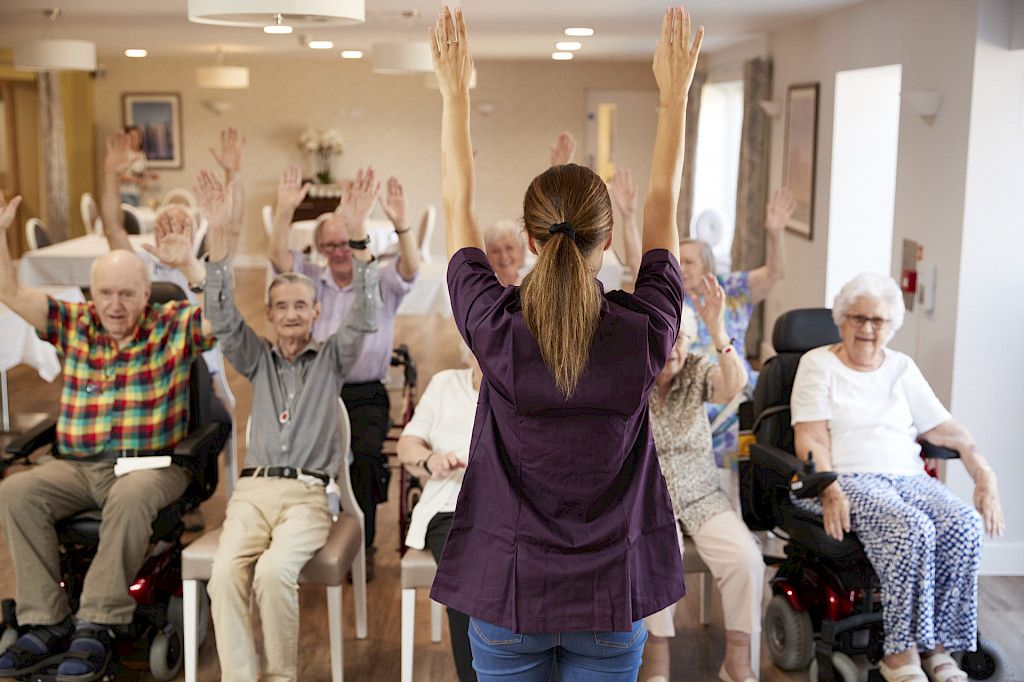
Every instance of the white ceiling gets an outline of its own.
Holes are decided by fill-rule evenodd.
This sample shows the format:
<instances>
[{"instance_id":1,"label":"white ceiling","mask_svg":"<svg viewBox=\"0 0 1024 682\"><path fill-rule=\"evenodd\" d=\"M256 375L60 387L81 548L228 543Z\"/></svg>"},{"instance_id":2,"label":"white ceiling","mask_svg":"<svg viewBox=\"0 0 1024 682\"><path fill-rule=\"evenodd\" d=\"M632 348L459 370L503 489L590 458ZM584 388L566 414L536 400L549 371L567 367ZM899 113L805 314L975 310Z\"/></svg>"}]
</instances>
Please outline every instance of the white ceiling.
<instances>
[{"instance_id":1,"label":"white ceiling","mask_svg":"<svg viewBox=\"0 0 1024 682\"><path fill-rule=\"evenodd\" d=\"M366 0L366 24L340 28L295 31L311 38L333 40L337 50L315 51L301 46L298 36L267 36L259 30L193 24L187 21L187 0L0 0L0 46L11 46L20 40L44 37L96 40L101 58L120 56L127 47L144 47L153 56L211 53L220 45L229 54L302 53L335 59L339 49L361 49L368 52L374 42L425 37L426 28L440 5L436 0ZM666 0L463 0L474 55L484 58L547 58L567 26L588 26L596 29L596 36L584 39L580 59L622 59L650 55ZM693 0L686 4L695 21L706 26L705 51L711 51L790 24L855 3L861 0ZM63 14L53 25L42 15L45 7L59 7ZM418 10L421 16L411 21L400 17L403 10Z\"/></svg>"}]
</instances>

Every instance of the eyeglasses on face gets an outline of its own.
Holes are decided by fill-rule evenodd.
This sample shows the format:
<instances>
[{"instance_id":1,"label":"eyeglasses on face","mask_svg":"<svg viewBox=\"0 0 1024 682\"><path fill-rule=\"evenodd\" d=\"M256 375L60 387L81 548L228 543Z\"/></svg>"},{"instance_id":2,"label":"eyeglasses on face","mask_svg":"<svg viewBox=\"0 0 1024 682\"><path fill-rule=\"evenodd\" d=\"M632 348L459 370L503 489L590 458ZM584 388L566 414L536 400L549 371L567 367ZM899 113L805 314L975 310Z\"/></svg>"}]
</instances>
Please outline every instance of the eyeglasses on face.
<instances>
[{"instance_id":1,"label":"eyeglasses on face","mask_svg":"<svg viewBox=\"0 0 1024 682\"><path fill-rule=\"evenodd\" d=\"M869 322L874 329L880 329L886 326L890 321L890 319L878 317L870 317L862 315L848 315L844 316L858 328L862 327Z\"/></svg>"},{"instance_id":2,"label":"eyeglasses on face","mask_svg":"<svg viewBox=\"0 0 1024 682\"><path fill-rule=\"evenodd\" d=\"M348 250L349 246L347 242L324 242L318 244L317 247L321 252L340 251Z\"/></svg>"}]
</instances>

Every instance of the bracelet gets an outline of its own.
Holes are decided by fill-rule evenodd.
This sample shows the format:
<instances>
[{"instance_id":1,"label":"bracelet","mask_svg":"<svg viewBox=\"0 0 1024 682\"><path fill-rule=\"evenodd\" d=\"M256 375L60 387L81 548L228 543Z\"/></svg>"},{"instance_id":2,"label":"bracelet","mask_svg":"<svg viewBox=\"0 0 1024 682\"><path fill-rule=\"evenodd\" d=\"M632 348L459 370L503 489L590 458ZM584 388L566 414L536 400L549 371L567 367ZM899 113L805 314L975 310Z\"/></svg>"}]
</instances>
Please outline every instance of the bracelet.
<instances>
[{"instance_id":1,"label":"bracelet","mask_svg":"<svg viewBox=\"0 0 1024 682\"><path fill-rule=\"evenodd\" d=\"M188 287L191 292L198 294L204 292L207 284L207 278L204 277L202 280L194 284L190 282Z\"/></svg>"},{"instance_id":2,"label":"bracelet","mask_svg":"<svg viewBox=\"0 0 1024 682\"><path fill-rule=\"evenodd\" d=\"M411 226L400 230L396 228L394 231L396 235L401 235L410 232L412 228L411 229Z\"/></svg>"},{"instance_id":3,"label":"bracelet","mask_svg":"<svg viewBox=\"0 0 1024 682\"><path fill-rule=\"evenodd\" d=\"M354 250L363 250L367 249L370 243L370 240L367 236L367 238L360 240L349 239L348 243L349 247Z\"/></svg>"},{"instance_id":4,"label":"bracelet","mask_svg":"<svg viewBox=\"0 0 1024 682\"><path fill-rule=\"evenodd\" d=\"M716 348L716 352L724 354L732 351L734 346L735 340L734 338L730 338L727 344L721 348Z\"/></svg>"}]
</instances>

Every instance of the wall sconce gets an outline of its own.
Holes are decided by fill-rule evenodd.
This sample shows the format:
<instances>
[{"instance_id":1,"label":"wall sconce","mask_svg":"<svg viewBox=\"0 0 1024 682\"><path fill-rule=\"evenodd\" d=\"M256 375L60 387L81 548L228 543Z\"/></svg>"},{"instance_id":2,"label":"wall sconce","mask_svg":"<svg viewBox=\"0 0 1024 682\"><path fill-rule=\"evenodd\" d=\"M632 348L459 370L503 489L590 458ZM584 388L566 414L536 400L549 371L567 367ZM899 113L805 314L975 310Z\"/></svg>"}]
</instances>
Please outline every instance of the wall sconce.
<instances>
[{"instance_id":1,"label":"wall sconce","mask_svg":"<svg viewBox=\"0 0 1024 682\"><path fill-rule=\"evenodd\" d=\"M233 107L233 103L222 100L203 100L202 105L208 110L217 115L222 115Z\"/></svg>"},{"instance_id":2,"label":"wall sconce","mask_svg":"<svg viewBox=\"0 0 1024 682\"><path fill-rule=\"evenodd\" d=\"M932 91L903 91L900 96L910 111L920 117L926 124L931 125L934 121L941 109L944 97L944 93Z\"/></svg>"},{"instance_id":3,"label":"wall sconce","mask_svg":"<svg viewBox=\"0 0 1024 682\"><path fill-rule=\"evenodd\" d=\"M777 102L769 100L760 100L759 103L760 108L769 118L774 119L778 118L781 114L782 108L781 104Z\"/></svg>"}]
</instances>

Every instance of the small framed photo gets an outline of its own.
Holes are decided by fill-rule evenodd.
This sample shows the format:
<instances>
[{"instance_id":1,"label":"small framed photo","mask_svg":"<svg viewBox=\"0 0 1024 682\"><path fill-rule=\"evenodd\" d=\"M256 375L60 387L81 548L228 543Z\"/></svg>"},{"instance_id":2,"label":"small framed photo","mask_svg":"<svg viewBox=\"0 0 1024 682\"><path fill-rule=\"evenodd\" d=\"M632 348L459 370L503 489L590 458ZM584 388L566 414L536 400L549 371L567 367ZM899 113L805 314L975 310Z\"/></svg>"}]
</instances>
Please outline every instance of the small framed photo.
<instances>
[{"instance_id":1,"label":"small framed photo","mask_svg":"<svg viewBox=\"0 0 1024 682\"><path fill-rule=\"evenodd\" d=\"M142 150L147 158L148 167L152 169L181 169L183 165L180 102L179 93L124 93L122 97L124 126L137 126L142 132Z\"/></svg>"},{"instance_id":2,"label":"small framed photo","mask_svg":"<svg viewBox=\"0 0 1024 682\"><path fill-rule=\"evenodd\" d=\"M813 235L813 221L819 84L791 85L787 91L785 118L785 135L782 185L789 188L797 202L797 206L786 228L811 240Z\"/></svg>"}]
</instances>

